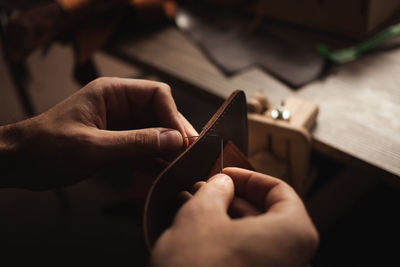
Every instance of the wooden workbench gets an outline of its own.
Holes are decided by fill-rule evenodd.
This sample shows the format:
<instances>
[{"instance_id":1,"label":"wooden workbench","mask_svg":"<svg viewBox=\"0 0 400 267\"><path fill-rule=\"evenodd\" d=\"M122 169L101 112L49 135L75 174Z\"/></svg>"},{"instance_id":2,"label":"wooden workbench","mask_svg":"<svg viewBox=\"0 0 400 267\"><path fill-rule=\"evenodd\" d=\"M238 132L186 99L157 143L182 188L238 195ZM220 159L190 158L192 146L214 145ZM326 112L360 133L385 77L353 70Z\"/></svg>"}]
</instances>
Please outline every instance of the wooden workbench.
<instances>
[{"instance_id":1,"label":"wooden workbench","mask_svg":"<svg viewBox=\"0 0 400 267\"><path fill-rule=\"evenodd\" d=\"M158 32L135 40L113 43L107 50L117 56L163 75L177 80L221 98L225 98L235 89L243 89L249 96L258 90L264 93L272 103L278 103L289 95L293 95L312 100L318 103L320 111L316 127L312 132L314 149L338 159L347 161L377 172L377 175L388 177L396 183L400 182L400 49L392 50L366 56L348 64L336 67L332 73L324 78L313 82L297 90L293 90L263 71L256 67L244 71L232 77L227 77L195 46L191 40L173 27L168 27Z\"/></svg>"}]
</instances>

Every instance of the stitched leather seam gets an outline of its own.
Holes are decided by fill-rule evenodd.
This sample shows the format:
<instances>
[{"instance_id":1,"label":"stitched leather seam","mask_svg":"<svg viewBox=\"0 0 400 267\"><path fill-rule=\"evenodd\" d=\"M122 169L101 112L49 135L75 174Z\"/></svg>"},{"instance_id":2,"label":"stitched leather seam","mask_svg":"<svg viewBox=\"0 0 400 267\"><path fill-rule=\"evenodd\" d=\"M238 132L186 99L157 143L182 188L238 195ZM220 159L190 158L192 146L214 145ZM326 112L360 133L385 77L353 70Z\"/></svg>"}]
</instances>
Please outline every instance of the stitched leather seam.
<instances>
[{"instance_id":1,"label":"stitched leather seam","mask_svg":"<svg viewBox=\"0 0 400 267\"><path fill-rule=\"evenodd\" d=\"M198 145L205 142L210 135L210 132L215 130L216 127L221 123L221 119L223 119L227 112L230 110L237 100L241 92L237 92L236 94L229 103L224 109L214 122L211 127L207 128L202 128L206 133L197 140L190 146L180 155L163 171L155 180L152 185L146 200L145 207L145 214L143 218L145 237L146 243L149 248L151 248L151 240L149 239L148 232L149 231L148 226L148 214L147 214L149 207L151 197L161 178L173 168L179 160L187 154L187 152L191 150L193 146Z\"/></svg>"},{"instance_id":2,"label":"stitched leather seam","mask_svg":"<svg viewBox=\"0 0 400 267\"><path fill-rule=\"evenodd\" d=\"M215 128L219 125L221 120L222 120L225 115L230 109L234 104L238 98L239 94L239 92L232 100L228 105L217 119L213 125L208 129L206 129L207 132L205 136L206 137L210 136L210 132L214 130L214 128Z\"/></svg>"}]
</instances>

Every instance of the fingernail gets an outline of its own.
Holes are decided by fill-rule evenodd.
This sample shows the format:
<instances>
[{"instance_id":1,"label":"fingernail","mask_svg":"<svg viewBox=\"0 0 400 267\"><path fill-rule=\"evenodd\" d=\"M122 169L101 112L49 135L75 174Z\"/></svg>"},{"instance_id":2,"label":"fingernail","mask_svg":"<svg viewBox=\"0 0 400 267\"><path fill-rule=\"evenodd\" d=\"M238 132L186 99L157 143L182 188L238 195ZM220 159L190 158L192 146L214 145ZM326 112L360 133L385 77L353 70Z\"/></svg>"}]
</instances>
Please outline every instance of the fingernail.
<instances>
[{"instance_id":1,"label":"fingernail","mask_svg":"<svg viewBox=\"0 0 400 267\"><path fill-rule=\"evenodd\" d=\"M160 150L165 151L175 151L181 149L183 144L183 140L182 136L179 132L174 130L169 130L171 131L167 131L160 133Z\"/></svg>"},{"instance_id":2,"label":"fingernail","mask_svg":"<svg viewBox=\"0 0 400 267\"><path fill-rule=\"evenodd\" d=\"M225 182L229 179L231 178L227 175L220 173L221 174L217 174L211 177L207 182L208 183L212 181L215 182Z\"/></svg>"}]
</instances>

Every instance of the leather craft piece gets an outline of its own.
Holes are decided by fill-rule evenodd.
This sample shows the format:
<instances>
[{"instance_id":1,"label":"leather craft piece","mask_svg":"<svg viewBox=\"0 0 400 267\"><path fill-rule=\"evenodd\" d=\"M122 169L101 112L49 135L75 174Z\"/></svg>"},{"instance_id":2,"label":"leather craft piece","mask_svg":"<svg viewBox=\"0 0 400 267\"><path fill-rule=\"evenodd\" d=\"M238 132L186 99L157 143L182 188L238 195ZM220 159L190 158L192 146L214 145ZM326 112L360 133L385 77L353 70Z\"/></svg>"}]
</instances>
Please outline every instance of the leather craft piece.
<instances>
[{"instance_id":1,"label":"leather craft piece","mask_svg":"<svg viewBox=\"0 0 400 267\"><path fill-rule=\"evenodd\" d=\"M227 8L224 9L192 1L191 2L179 5L177 11L175 20L178 27L196 42L209 58L213 62L228 75L234 75L243 70L256 65L260 66L277 78L294 88L298 88L318 78L323 73L325 66L325 59L318 54L315 48L315 44L320 42L325 43L320 35L306 32L306 31L277 23L268 22L261 25L256 29L251 28L255 21Z\"/></svg>"},{"instance_id":2,"label":"leather craft piece","mask_svg":"<svg viewBox=\"0 0 400 267\"><path fill-rule=\"evenodd\" d=\"M223 150L223 154L221 157L221 153L219 156L207 177L207 179L221 172L221 166L222 168L231 167L237 167L246 169L250 170L254 170L254 168L250 163L245 155L230 141L228 141L225 145ZM222 159L223 163L221 165L221 161Z\"/></svg>"},{"instance_id":3,"label":"leather craft piece","mask_svg":"<svg viewBox=\"0 0 400 267\"><path fill-rule=\"evenodd\" d=\"M244 162L246 158L248 142L246 98L244 92L237 90L228 98L205 126L196 141L187 149L164 170L155 181L146 200L144 215L144 232L147 245L150 249L162 232L170 226L176 212L179 207L178 198L179 193L185 190L190 190L193 184L198 181L205 180L211 172L219 157L221 152L221 137L223 138L226 150L231 152L226 152L227 159L231 158L233 163L233 157L227 156L230 154L243 154L235 157L241 159L237 162ZM242 163L241 167L251 167ZM230 145L231 142L234 146Z\"/></svg>"}]
</instances>

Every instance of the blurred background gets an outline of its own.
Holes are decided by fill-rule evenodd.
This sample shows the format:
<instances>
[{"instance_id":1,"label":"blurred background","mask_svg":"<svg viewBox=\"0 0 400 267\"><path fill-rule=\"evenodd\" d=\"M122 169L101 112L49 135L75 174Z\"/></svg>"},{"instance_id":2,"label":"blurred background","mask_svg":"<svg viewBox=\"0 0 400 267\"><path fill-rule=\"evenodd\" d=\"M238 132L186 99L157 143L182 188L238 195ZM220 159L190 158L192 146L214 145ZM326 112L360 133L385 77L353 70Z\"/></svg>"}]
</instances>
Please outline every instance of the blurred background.
<instances>
[{"instance_id":1,"label":"blurred background","mask_svg":"<svg viewBox=\"0 0 400 267\"><path fill-rule=\"evenodd\" d=\"M356 74L361 65L370 65L372 56L383 53L383 58L397 66L399 62L387 53L396 52L400 45L399 0L279 0L244 1L240 0L195 1L151 0L60 0L56 1L0 0L1 44L0 71L0 125L16 122L47 110L97 77L110 76L159 80L170 84L179 109L199 131L222 103L225 92L233 90L232 85L267 87L267 96L275 100L284 95L293 94L335 76L344 65L346 73ZM143 243L140 203L131 201L134 182L125 166L111 166L91 179L59 191L33 192L5 188L0 191L0 266L38 265L45 266L81 265L112 266L124 265L144 266L149 258ZM305 201L321 235L320 247L312 261L311 266L400 266L400 260L398 256L399 220L397 215L400 203L398 182L386 182L400 177L384 174L343 161L314 149L311 158L313 182L306 199L316 196L320 205ZM320 193L327 183L337 184L329 190L329 198ZM192 60L191 55L201 55L208 63ZM207 86L215 88L216 94L203 89ZM378 108L387 104L376 99ZM239 79L241 75L251 78L245 82ZM396 119L393 128L394 133L399 125ZM397 99L398 93L386 97ZM164 64L162 60L171 62L171 66ZM400 167L400 161L393 164Z\"/></svg>"}]
</instances>

